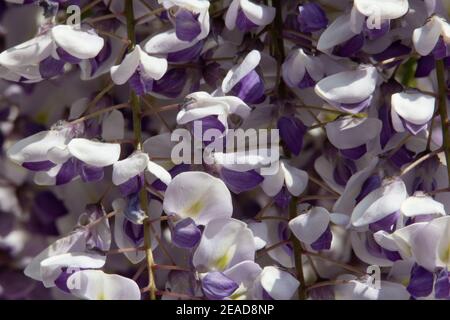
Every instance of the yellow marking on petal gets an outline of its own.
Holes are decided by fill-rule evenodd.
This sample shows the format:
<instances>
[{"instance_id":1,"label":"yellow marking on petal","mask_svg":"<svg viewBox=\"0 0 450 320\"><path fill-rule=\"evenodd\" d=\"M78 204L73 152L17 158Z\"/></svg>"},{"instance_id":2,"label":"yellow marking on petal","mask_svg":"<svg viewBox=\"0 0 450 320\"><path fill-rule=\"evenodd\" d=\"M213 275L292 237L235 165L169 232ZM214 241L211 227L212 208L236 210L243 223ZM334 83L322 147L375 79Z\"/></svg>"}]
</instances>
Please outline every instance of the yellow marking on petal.
<instances>
[{"instance_id":1,"label":"yellow marking on petal","mask_svg":"<svg viewBox=\"0 0 450 320\"><path fill-rule=\"evenodd\" d=\"M227 253L215 261L214 265L216 266L218 270L224 270L227 266L229 263L231 259L229 256L228 251Z\"/></svg>"},{"instance_id":2,"label":"yellow marking on petal","mask_svg":"<svg viewBox=\"0 0 450 320\"><path fill-rule=\"evenodd\" d=\"M444 250L440 256L441 256L441 260L448 265L450 265L450 243L445 250Z\"/></svg>"},{"instance_id":3,"label":"yellow marking on petal","mask_svg":"<svg viewBox=\"0 0 450 320\"><path fill-rule=\"evenodd\" d=\"M228 266L234 255L236 250L236 245L232 245L232 246L228 248L224 254L222 256L215 260L214 265L214 266L217 270L221 271L225 270L227 266Z\"/></svg>"},{"instance_id":4,"label":"yellow marking on petal","mask_svg":"<svg viewBox=\"0 0 450 320\"><path fill-rule=\"evenodd\" d=\"M247 298L247 289L241 284L236 290L229 298L232 300L246 300Z\"/></svg>"},{"instance_id":5,"label":"yellow marking on petal","mask_svg":"<svg viewBox=\"0 0 450 320\"><path fill-rule=\"evenodd\" d=\"M202 201L198 200L189 207L185 212L186 215L190 217L195 217L199 215L204 206L204 204Z\"/></svg>"},{"instance_id":6,"label":"yellow marking on petal","mask_svg":"<svg viewBox=\"0 0 450 320\"><path fill-rule=\"evenodd\" d=\"M97 300L106 300L106 297L103 291L99 293L97 297Z\"/></svg>"}]
</instances>

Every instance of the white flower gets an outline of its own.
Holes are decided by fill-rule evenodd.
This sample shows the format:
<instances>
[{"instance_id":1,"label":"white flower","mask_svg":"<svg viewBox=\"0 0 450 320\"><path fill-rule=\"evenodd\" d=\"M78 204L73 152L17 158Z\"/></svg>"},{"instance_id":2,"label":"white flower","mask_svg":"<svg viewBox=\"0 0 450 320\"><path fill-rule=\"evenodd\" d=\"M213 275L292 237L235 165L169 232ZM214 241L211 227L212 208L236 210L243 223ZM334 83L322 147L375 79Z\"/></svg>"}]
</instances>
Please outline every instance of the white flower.
<instances>
[{"instance_id":1,"label":"white flower","mask_svg":"<svg viewBox=\"0 0 450 320\"><path fill-rule=\"evenodd\" d=\"M158 80L163 77L167 70L167 60L162 58L153 57L144 52L139 45L136 45L132 52L128 53L120 65L111 67L111 76L114 83L118 85L121 85L125 83L137 72L144 81L153 79L154 80Z\"/></svg>"},{"instance_id":2,"label":"white flower","mask_svg":"<svg viewBox=\"0 0 450 320\"><path fill-rule=\"evenodd\" d=\"M163 204L165 212L169 215L176 215L182 218L192 218L197 224L204 225L215 219L231 217L233 209L230 192L223 181L206 173L200 172L185 172L176 176L168 186L165 195Z\"/></svg>"},{"instance_id":3,"label":"white flower","mask_svg":"<svg viewBox=\"0 0 450 320\"><path fill-rule=\"evenodd\" d=\"M140 300L141 296L140 289L136 282L128 278L114 274L107 274L100 270L82 270L71 275L67 280L68 283L75 283L79 285L70 290L72 294L80 298L91 300Z\"/></svg>"},{"instance_id":4,"label":"white flower","mask_svg":"<svg viewBox=\"0 0 450 320\"><path fill-rule=\"evenodd\" d=\"M414 46L416 50L420 55L425 56L429 55L433 50L437 44L441 35L446 43L450 43L450 26L443 18L433 15L427 22L423 27L418 28L414 30L413 36L413 40Z\"/></svg>"},{"instance_id":5,"label":"white flower","mask_svg":"<svg viewBox=\"0 0 450 320\"><path fill-rule=\"evenodd\" d=\"M258 27L263 26L270 24L273 20L276 12L275 8L268 6L256 4L248 0L233 0L229 6L228 10L225 17L225 26L230 30L234 30L239 20L247 19L251 23ZM247 30L240 28L244 31Z\"/></svg>"}]
</instances>

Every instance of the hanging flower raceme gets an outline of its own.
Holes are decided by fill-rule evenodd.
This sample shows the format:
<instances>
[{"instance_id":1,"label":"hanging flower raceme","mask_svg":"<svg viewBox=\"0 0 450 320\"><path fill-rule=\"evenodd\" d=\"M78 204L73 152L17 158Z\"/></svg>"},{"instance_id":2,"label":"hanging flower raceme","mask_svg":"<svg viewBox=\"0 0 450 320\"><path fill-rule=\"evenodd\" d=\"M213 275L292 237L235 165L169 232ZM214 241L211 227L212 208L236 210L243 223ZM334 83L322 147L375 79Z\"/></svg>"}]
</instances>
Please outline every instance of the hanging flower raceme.
<instances>
[{"instance_id":1,"label":"hanging flower raceme","mask_svg":"<svg viewBox=\"0 0 450 320\"><path fill-rule=\"evenodd\" d=\"M11 160L29 170L36 172L35 179L36 183L43 185L60 185L68 183L79 176L86 182L98 181L102 179L104 174L103 168L112 165L119 159L120 153L120 144L106 143L86 139L80 137L83 133L83 125L76 124L74 125L62 123L54 126L48 131L43 131L18 142L11 147L8 151L8 156Z\"/></svg>"},{"instance_id":2,"label":"hanging flower raceme","mask_svg":"<svg viewBox=\"0 0 450 320\"><path fill-rule=\"evenodd\" d=\"M152 91L153 82L162 78L167 70L167 63L166 59L154 57L149 55L141 49L139 45L136 45L134 49L126 55L120 65L111 68L111 76L114 83L118 85L124 85L128 80L132 89L139 95L144 95Z\"/></svg>"},{"instance_id":3,"label":"hanging flower raceme","mask_svg":"<svg viewBox=\"0 0 450 320\"><path fill-rule=\"evenodd\" d=\"M229 6L228 10L225 16L225 24L228 29L232 30L237 27L240 31L245 32L257 29L257 28L265 26L271 23L275 17L276 10L272 7L260 4L256 4L248 0L233 0Z\"/></svg>"},{"instance_id":4,"label":"hanging flower raceme","mask_svg":"<svg viewBox=\"0 0 450 320\"><path fill-rule=\"evenodd\" d=\"M56 25L42 32L34 38L24 43L18 45L5 51L0 54L0 65L7 69L8 72L3 73L2 77L8 80L19 82L19 81L34 82L53 77L62 74L66 63L75 64L79 64L84 60L88 60L97 57L103 48L105 42L103 38L98 36L96 32L91 28L77 25Z\"/></svg>"}]
</instances>

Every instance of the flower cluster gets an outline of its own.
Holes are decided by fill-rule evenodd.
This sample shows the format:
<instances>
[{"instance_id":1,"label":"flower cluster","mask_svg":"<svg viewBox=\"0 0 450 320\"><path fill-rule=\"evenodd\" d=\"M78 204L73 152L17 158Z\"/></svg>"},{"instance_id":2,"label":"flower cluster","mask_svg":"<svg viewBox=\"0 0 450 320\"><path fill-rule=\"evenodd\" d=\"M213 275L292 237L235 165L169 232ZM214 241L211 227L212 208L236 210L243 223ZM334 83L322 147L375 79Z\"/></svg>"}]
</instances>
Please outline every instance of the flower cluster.
<instances>
[{"instance_id":1,"label":"flower cluster","mask_svg":"<svg viewBox=\"0 0 450 320\"><path fill-rule=\"evenodd\" d=\"M201 299L219 300L358 299L450 299L450 128L449 123L450 71L450 3L445 0L341 0L337 1L175 0L8 0L0 5L0 298L11 299Z\"/></svg>"}]
</instances>

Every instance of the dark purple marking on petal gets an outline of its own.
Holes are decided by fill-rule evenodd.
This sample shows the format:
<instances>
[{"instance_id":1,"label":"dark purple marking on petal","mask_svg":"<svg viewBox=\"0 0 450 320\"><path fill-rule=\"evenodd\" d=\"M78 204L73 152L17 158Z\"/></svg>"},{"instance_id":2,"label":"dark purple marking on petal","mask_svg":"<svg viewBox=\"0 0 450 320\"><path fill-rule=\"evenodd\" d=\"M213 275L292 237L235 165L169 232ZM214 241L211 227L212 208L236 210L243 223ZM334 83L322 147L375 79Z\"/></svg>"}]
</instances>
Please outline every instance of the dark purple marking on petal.
<instances>
[{"instance_id":1,"label":"dark purple marking on petal","mask_svg":"<svg viewBox=\"0 0 450 320\"><path fill-rule=\"evenodd\" d=\"M399 211L392 213L381 219L377 221L372 223L369 225L369 229L374 233L381 230L385 231L389 233L395 231L397 221L400 215Z\"/></svg>"},{"instance_id":2,"label":"dark purple marking on petal","mask_svg":"<svg viewBox=\"0 0 450 320\"><path fill-rule=\"evenodd\" d=\"M144 80L142 78L139 71L137 69L136 71L131 77L129 80L130 87L135 91L138 96L142 96L146 94L147 92L146 87L147 87Z\"/></svg>"},{"instance_id":3,"label":"dark purple marking on petal","mask_svg":"<svg viewBox=\"0 0 450 320\"><path fill-rule=\"evenodd\" d=\"M289 229L288 224L284 222L280 222L278 225L278 236L280 240L280 242L289 240L290 236L290 232ZM293 256L293 247L291 243L287 243L281 246L284 251L290 256Z\"/></svg>"},{"instance_id":4,"label":"dark purple marking on petal","mask_svg":"<svg viewBox=\"0 0 450 320\"><path fill-rule=\"evenodd\" d=\"M333 50L333 54L340 57L352 57L358 53L362 48L364 46L364 42L365 42L363 33L359 33L361 34L356 35L344 43L340 45L335 47Z\"/></svg>"},{"instance_id":5,"label":"dark purple marking on petal","mask_svg":"<svg viewBox=\"0 0 450 320\"><path fill-rule=\"evenodd\" d=\"M60 59L65 62L72 64L79 64L81 61L82 60L78 58L71 55L63 49L61 48L57 48L56 51Z\"/></svg>"},{"instance_id":6,"label":"dark purple marking on petal","mask_svg":"<svg viewBox=\"0 0 450 320\"><path fill-rule=\"evenodd\" d=\"M383 252L387 259L394 262L402 259L401 255L396 251L391 251L383 248Z\"/></svg>"},{"instance_id":7,"label":"dark purple marking on petal","mask_svg":"<svg viewBox=\"0 0 450 320\"><path fill-rule=\"evenodd\" d=\"M416 78L427 77L428 77L435 67L435 61L434 57L431 54L427 56L423 56L418 60L415 75Z\"/></svg>"},{"instance_id":8,"label":"dark purple marking on petal","mask_svg":"<svg viewBox=\"0 0 450 320\"><path fill-rule=\"evenodd\" d=\"M57 288L67 293L70 293L70 289L68 288L67 281L70 276L76 272L70 272L72 273L67 272L68 267L62 267L61 270L61 272L57 278L54 282Z\"/></svg>"},{"instance_id":9,"label":"dark purple marking on petal","mask_svg":"<svg viewBox=\"0 0 450 320\"><path fill-rule=\"evenodd\" d=\"M299 14L297 18L301 32L311 32L318 31L324 28L328 25L328 21L327 17L325 13L319 5L319 4L313 2L303 4L302 6L299 7Z\"/></svg>"},{"instance_id":10,"label":"dark purple marking on petal","mask_svg":"<svg viewBox=\"0 0 450 320\"><path fill-rule=\"evenodd\" d=\"M138 193L144 185L144 181L145 181L143 172L140 174L135 176L119 186L119 189L122 195L126 197L127 196Z\"/></svg>"},{"instance_id":11,"label":"dark purple marking on petal","mask_svg":"<svg viewBox=\"0 0 450 320\"><path fill-rule=\"evenodd\" d=\"M354 114L356 114L367 108L371 103L373 96L369 96L368 98L360 102L356 103L349 104L345 103L337 103L336 106L341 109L347 112Z\"/></svg>"},{"instance_id":12,"label":"dark purple marking on petal","mask_svg":"<svg viewBox=\"0 0 450 320\"><path fill-rule=\"evenodd\" d=\"M333 172L333 177L336 183L342 186L345 186L351 177L357 170L355 163L352 160L348 159L344 159L343 161L337 161L335 168Z\"/></svg>"},{"instance_id":13,"label":"dark purple marking on petal","mask_svg":"<svg viewBox=\"0 0 450 320\"><path fill-rule=\"evenodd\" d=\"M264 84L261 78L258 73L254 70L253 70L244 77L232 88L231 92L242 100L247 103L256 104L263 102L265 100L265 96L264 92L265 90Z\"/></svg>"},{"instance_id":14,"label":"dark purple marking on petal","mask_svg":"<svg viewBox=\"0 0 450 320\"><path fill-rule=\"evenodd\" d=\"M240 31L245 32L247 32L258 27L258 25L254 23L249 19L247 17L241 8L240 10L239 8L236 20L236 25Z\"/></svg>"},{"instance_id":15,"label":"dark purple marking on petal","mask_svg":"<svg viewBox=\"0 0 450 320\"><path fill-rule=\"evenodd\" d=\"M366 154L367 150L366 144L353 148L347 149L340 149L340 153L345 157L352 160L357 160L359 159Z\"/></svg>"},{"instance_id":16,"label":"dark purple marking on petal","mask_svg":"<svg viewBox=\"0 0 450 320\"><path fill-rule=\"evenodd\" d=\"M411 276L409 284L407 287L407 291L414 297L425 297L431 294L433 287L434 276L433 273L420 266L416 263L411 270Z\"/></svg>"},{"instance_id":17,"label":"dark purple marking on petal","mask_svg":"<svg viewBox=\"0 0 450 320\"><path fill-rule=\"evenodd\" d=\"M250 190L258 186L265 179L261 175L254 170L243 172L234 171L223 167L220 173L222 179L230 190L234 193L238 194L242 192Z\"/></svg>"},{"instance_id":18,"label":"dark purple marking on petal","mask_svg":"<svg viewBox=\"0 0 450 320\"><path fill-rule=\"evenodd\" d=\"M194 13L188 10L183 9L179 9L176 14L175 19L175 30L177 38L183 41L189 42L195 39L201 32L201 25L198 19L199 15L198 13Z\"/></svg>"},{"instance_id":19,"label":"dark purple marking on petal","mask_svg":"<svg viewBox=\"0 0 450 320\"><path fill-rule=\"evenodd\" d=\"M64 73L64 68L65 62L61 60L54 59L54 58L50 56L40 62L39 67L39 71L43 79L49 79L55 77Z\"/></svg>"},{"instance_id":20,"label":"dark purple marking on petal","mask_svg":"<svg viewBox=\"0 0 450 320\"><path fill-rule=\"evenodd\" d=\"M80 163L79 172L79 173L81 177L84 182L93 182L102 180L104 176L104 170L102 167L98 167L90 166L84 163Z\"/></svg>"},{"instance_id":21,"label":"dark purple marking on petal","mask_svg":"<svg viewBox=\"0 0 450 320\"><path fill-rule=\"evenodd\" d=\"M22 163L22 167L32 171L47 171L52 168L56 166L56 164L48 160L43 160L45 161L31 162L26 162Z\"/></svg>"},{"instance_id":22,"label":"dark purple marking on petal","mask_svg":"<svg viewBox=\"0 0 450 320\"><path fill-rule=\"evenodd\" d=\"M374 240L373 236L369 234L367 237L365 245L367 250L372 256L381 258L385 258L384 251L384 249Z\"/></svg>"},{"instance_id":23,"label":"dark purple marking on petal","mask_svg":"<svg viewBox=\"0 0 450 320\"><path fill-rule=\"evenodd\" d=\"M314 87L316 83L312 78L308 72L309 71L305 71L305 73L303 79L298 83L297 87L300 89L304 89L312 87Z\"/></svg>"},{"instance_id":24,"label":"dark purple marking on petal","mask_svg":"<svg viewBox=\"0 0 450 320\"><path fill-rule=\"evenodd\" d=\"M318 239L311 244L311 248L314 250L318 251L325 250L330 250L333 237L330 227L329 225L327 228Z\"/></svg>"},{"instance_id":25,"label":"dark purple marking on petal","mask_svg":"<svg viewBox=\"0 0 450 320\"><path fill-rule=\"evenodd\" d=\"M175 165L171 170L170 168L169 172L172 178L176 177L179 173L190 171L191 166L189 165L191 164L187 164L181 163L183 164ZM163 183L159 178L152 183L152 186L155 190L160 191L165 191L167 188L167 184Z\"/></svg>"},{"instance_id":26,"label":"dark purple marking on petal","mask_svg":"<svg viewBox=\"0 0 450 320\"><path fill-rule=\"evenodd\" d=\"M437 60L440 60L448 56L447 53L448 49L446 44L442 36L441 36L438 41L435 47L432 52L433 57Z\"/></svg>"},{"instance_id":27,"label":"dark purple marking on petal","mask_svg":"<svg viewBox=\"0 0 450 320\"><path fill-rule=\"evenodd\" d=\"M221 300L231 295L238 289L239 285L235 282L220 272L209 272L202 280L202 288L205 295L208 299L213 300Z\"/></svg>"},{"instance_id":28,"label":"dark purple marking on petal","mask_svg":"<svg viewBox=\"0 0 450 320\"><path fill-rule=\"evenodd\" d=\"M136 246L140 246L144 241L144 226L141 224L136 224L127 219L124 219L123 225L123 229L124 233Z\"/></svg>"},{"instance_id":29,"label":"dark purple marking on petal","mask_svg":"<svg viewBox=\"0 0 450 320\"><path fill-rule=\"evenodd\" d=\"M366 179L361 188L361 190L359 194L355 199L357 203L361 201L364 198L371 192L381 186L382 182L381 178L377 175L373 175Z\"/></svg>"},{"instance_id":30,"label":"dark purple marking on petal","mask_svg":"<svg viewBox=\"0 0 450 320\"><path fill-rule=\"evenodd\" d=\"M277 127L279 130L280 137L285 144L289 151L295 155L299 155L301 150L303 146L303 138L307 131L307 127L303 123L301 120L294 116L283 116L278 120Z\"/></svg>"},{"instance_id":31,"label":"dark purple marking on petal","mask_svg":"<svg viewBox=\"0 0 450 320\"><path fill-rule=\"evenodd\" d=\"M79 170L78 171L78 166L79 164L77 160L73 158L71 158L63 164L58 173L56 176L56 185L62 185L68 183L74 179L78 174Z\"/></svg>"},{"instance_id":32,"label":"dark purple marking on petal","mask_svg":"<svg viewBox=\"0 0 450 320\"><path fill-rule=\"evenodd\" d=\"M387 105L382 105L384 106L381 106L378 112L378 116L379 118L382 122L382 129L380 135L380 143L382 148L384 148L390 139L395 133L395 131L393 128L391 120L390 109Z\"/></svg>"},{"instance_id":33,"label":"dark purple marking on petal","mask_svg":"<svg viewBox=\"0 0 450 320\"><path fill-rule=\"evenodd\" d=\"M405 119L400 117L401 121L404 126L411 134L416 135L427 128L428 123L422 124L420 125L414 124L410 122L405 120Z\"/></svg>"},{"instance_id":34,"label":"dark purple marking on petal","mask_svg":"<svg viewBox=\"0 0 450 320\"><path fill-rule=\"evenodd\" d=\"M270 295L265 289L262 289L262 299L265 300L274 300Z\"/></svg>"},{"instance_id":35,"label":"dark purple marking on petal","mask_svg":"<svg viewBox=\"0 0 450 320\"><path fill-rule=\"evenodd\" d=\"M404 146L398 150L394 155L392 155L390 159L393 164L398 168L400 168L404 165L413 161L415 153L409 150Z\"/></svg>"},{"instance_id":36,"label":"dark purple marking on petal","mask_svg":"<svg viewBox=\"0 0 450 320\"><path fill-rule=\"evenodd\" d=\"M278 207L283 208L287 208L289 205L290 201L292 197L287 188L283 186L282 188L274 198L274 202Z\"/></svg>"},{"instance_id":37,"label":"dark purple marking on petal","mask_svg":"<svg viewBox=\"0 0 450 320\"><path fill-rule=\"evenodd\" d=\"M411 48L401 43L401 40L400 40L393 43L386 49L383 52L376 54L373 55L374 60L379 61L384 61L392 58L396 58L402 56L407 55L411 52ZM383 67L388 69L393 67L403 62L401 61L403 60L399 60L391 63L385 64Z\"/></svg>"},{"instance_id":38,"label":"dark purple marking on petal","mask_svg":"<svg viewBox=\"0 0 450 320\"><path fill-rule=\"evenodd\" d=\"M191 248L195 247L200 240L201 236L201 231L197 226L194 221L190 218L186 218L176 223L176 224L172 231L172 242L177 246L183 248Z\"/></svg>"},{"instance_id":39,"label":"dark purple marking on petal","mask_svg":"<svg viewBox=\"0 0 450 320\"><path fill-rule=\"evenodd\" d=\"M161 79L153 82L152 92L156 93L161 94L170 98L175 98L179 96L185 86L188 77L186 69L180 68L173 68L168 71Z\"/></svg>"},{"instance_id":40,"label":"dark purple marking on petal","mask_svg":"<svg viewBox=\"0 0 450 320\"><path fill-rule=\"evenodd\" d=\"M99 53L95 58L91 59L89 59L89 61L91 65L91 76L93 76L100 66L111 56L112 52L111 44L109 39L105 41L105 44Z\"/></svg>"},{"instance_id":41,"label":"dark purple marking on petal","mask_svg":"<svg viewBox=\"0 0 450 320\"><path fill-rule=\"evenodd\" d=\"M190 62L194 61L198 59L203 49L204 43L203 39L200 41L196 42L193 46L174 52L172 52L168 53L167 58L168 62L185 62L190 61Z\"/></svg>"},{"instance_id":42,"label":"dark purple marking on petal","mask_svg":"<svg viewBox=\"0 0 450 320\"><path fill-rule=\"evenodd\" d=\"M435 287L435 298L440 299L445 299L449 297L450 295L450 280L448 271L445 267L438 272L436 276Z\"/></svg>"},{"instance_id":43,"label":"dark purple marking on petal","mask_svg":"<svg viewBox=\"0 0 450 320\"><path fill-rule=\"evenodd\" d=\"M375 40L380 38L390 31L390 20L386 20L381 23L381 27L380 28L376 28L370 29L367 27L367 23L363 23L363 31L365 36L370 40Z\"/></svg>"}]
</instances>

